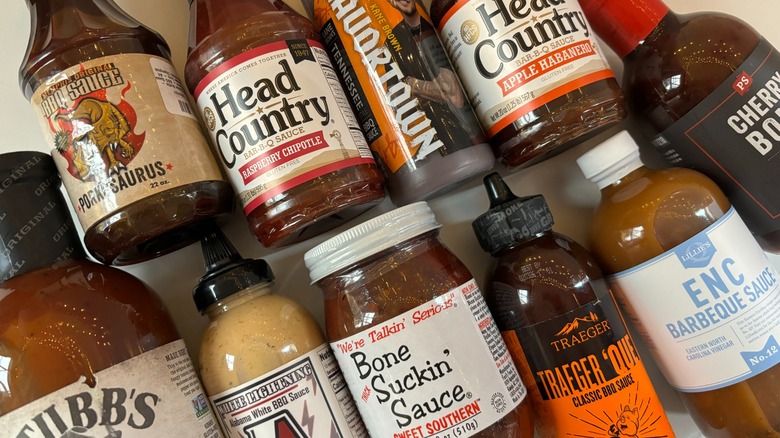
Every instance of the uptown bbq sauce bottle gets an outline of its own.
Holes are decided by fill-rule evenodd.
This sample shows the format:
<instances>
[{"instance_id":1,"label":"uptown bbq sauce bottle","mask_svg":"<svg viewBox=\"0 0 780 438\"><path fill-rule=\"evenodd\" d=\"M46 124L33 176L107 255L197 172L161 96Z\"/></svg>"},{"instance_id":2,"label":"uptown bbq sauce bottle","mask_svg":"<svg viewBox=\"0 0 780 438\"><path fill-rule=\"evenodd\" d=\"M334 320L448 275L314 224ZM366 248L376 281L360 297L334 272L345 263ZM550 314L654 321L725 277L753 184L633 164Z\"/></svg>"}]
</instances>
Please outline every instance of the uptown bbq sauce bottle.
<instances>
[{"instance_id":1,"label":"uptown bbq sauce bottle","mask_svg":"<svg viewBox=\"0 0 780 438\"><path fill-rule=\"evenodd\" d=\"M492 438L532 438L533 418L522 382L473 277L463 263L443 245L438 236L439 225L427 204L420 202L396 209L335 236L306 253L305 260L312 279L324 292L326 333L371 437L378 438L445 436Z\"/></svg>"},{"instance_id":2,"label":"uptown bbq sauce bottle","mask_svg":"<svg viewBox=\"0 0 780 438\"><path fill-rule=\"evenodd\" d=\"M595 36L576 0L511 1L507 0L433 0L430 8L433 21L441 32L444 43L482 126L489 138L497 157L508 166L526 167L559 153L623 119L627 113L623 95L596 41Z\"/></svg>"},{"instance_id":3,"label":"uptown bbq sauce bottle","mask_svg":"<svg viewBox=\"0 0 780 438\"><path fill-rule=\"evenodd\" d=\"M364 0L345 2L338 0L304 0L312 4L314 23L319 30L366 136L386 178L389 194L394 204L399 206L432 198L452 189L464 181L492 168L495 159L433 25L423 8L413 0Z\"/></svg>"},{"instance_id":4,"label":"uptown bbq sauce bottle","mask_svg":"<svg viewBox=\"0 0 780 438\"><path fill-rule=\"evenodd\" d=\"M674 14L661 0L579 0L595 31L624 61L624 87L631 110L637 117L641 133L670 165L693 168L713 179L728 197L764 249L773 252L780 252L780 198L776 189L780 183L780 169L775 158L780 150L780 103L780 53L750 26L735 17L718 13Z\"/></svg>"},{"instance_id":5,"label":"uptown bbq sauce bottle","mask_svg":"<svg viewBox=\"0 0 780 438\"><path fill-rule=\"evenodd\" d=\"M224 180L188 102L185 91L170 61L170 50L160 36L137 22L108 0L27 0L32 18L31 33L27 53L20 70L20 87L34 107L69 196L83 228L85 245L92 255L103 263L126 264L140 262L169 252L198 240L202 221L233 210L234 200L230 185Z\"/></svg>"},{"instance_id":6,"label":"uptown bbq sauce bottle","mask_svg":"<svg viewBox=\"0 0 780 438\"><path fill-rule=\"evenodd\" d=\"M295 432L304 431L303 437L368 437L334 356L316 320L302 307L293 301L272 292L273 274L265 260L242 259L217 226L203 238L202 247L207 271L192 293L199 312L209 315L210 323L202 337L199 364L201 378L227 437L272 437L299 436Z\"/></svg>"},{"instance_id":7,"label":"uptown bbq sauce bottle","mask_svg":"<svg viewBox=\"0 0 780 438\"><path fill-rule=\"evenodd\" d=\"M265 247L285 246L321 233L357 216L384 198L383 179L349 105L324 48L310 22L279 0L195 0L191 2L190 29L190 47L185 73L189 90L194 95L222 164L239 196L253 233Z\"/></svg>"},{"instance_id":8,"label":"uptown bbq sauce bottle","mask_svg":"<svg viewBox=\"0 0 780 438\"><path fill-rule=\"evenodd\" d=\"M0 180L4 181L0 197L0 280L0 359L3 371L0 378L0 435L18 437L162 437L177 436L217 438L222 436L184 345L161 299L142 282L124 271L87 260L60 190L60 181L52 157L42 153L19 152L0 156Z\"/></svg>"},{"instance_id":9,"label":"uptown bbq sauce bottle","mask_svg":"<svg viewBox=\"0 0 780 438\"><path fill-rule=\"evenodd\" d=\"M780 437L780 355L776 354L780 337L780 287L778 274L722 192L711 180L696 171L680 168L652 170L642 166L636 144L624 130L581 157L577 162L585 175L601 189L602 199L596 210L590 232L591 247L600 264L608 273L616 298L637 325L669 383L679 391L695 422L707 437Z\"/></svg>"},{"instance_id":10,"label":"uptown bbq sauce bottle","mask_svg":"<svg viewBox=\"0 0 780 438\"><path fill-rule=\"evenodd\" d=\"M529 394L538 417L537 429L542 437L549 438L580 435L586 429L591 436L675 437L671 426L599 268L592 257L581 245L567 237L552 231L553 218L542 195L517 199L498 174L494 172L484 180L490 200L490 210L476 219L472 224L481 246L494 257L485 298L523 378L529 386Z\"/></svg>"}]
</instances>

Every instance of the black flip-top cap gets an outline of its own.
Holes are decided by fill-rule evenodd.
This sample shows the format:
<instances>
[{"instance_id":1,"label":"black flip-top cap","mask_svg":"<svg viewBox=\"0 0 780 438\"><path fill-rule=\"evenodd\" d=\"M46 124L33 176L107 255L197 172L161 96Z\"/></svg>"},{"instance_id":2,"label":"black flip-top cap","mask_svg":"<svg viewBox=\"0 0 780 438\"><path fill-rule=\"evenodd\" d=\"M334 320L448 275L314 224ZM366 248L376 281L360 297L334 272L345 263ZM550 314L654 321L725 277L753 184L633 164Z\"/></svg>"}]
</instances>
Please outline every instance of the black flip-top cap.
<instances>
[{"instance_id":1,"label":"black flip-top cap","mask_svg":"<svg viewBox=\"0 0 780 438\"><path fill-rule=\"evenodd\" d=\"M206 272L197 285L193 290L193 298L198 311L203 312L207 307L249 287L273 281L273 274L267 262L261 259L243 259L216 224L212 223L211 230L201 239L201 243Z\"/></svg>"},{"instance_id":2,"label":"black flip-top cap","mask_svg":"<svg viewBox=\"0 0 780 438\"><path fill-rule=\"evenodd\" d=\"M472 225L480 245L484 250L493 254L517 242L552 229L553 217L543 196L539 195L519 198L515 196L498 173L492 173L483 178L490 202L490 209L474 221Z\"/></svg>"},{"instance_id":3,"label":"black flip-top cap","mask_svg":"<svg viewBox=\"0 0 780 438\"><path fill-rule=\"evenodd\" d=\"M14 152L0 155L0 282L15 276L50 265L57 261L73 257L85 257L75 226L60 188L61 182L53 160L49 155L38 152Z\"/></svg>"}]
</instances>

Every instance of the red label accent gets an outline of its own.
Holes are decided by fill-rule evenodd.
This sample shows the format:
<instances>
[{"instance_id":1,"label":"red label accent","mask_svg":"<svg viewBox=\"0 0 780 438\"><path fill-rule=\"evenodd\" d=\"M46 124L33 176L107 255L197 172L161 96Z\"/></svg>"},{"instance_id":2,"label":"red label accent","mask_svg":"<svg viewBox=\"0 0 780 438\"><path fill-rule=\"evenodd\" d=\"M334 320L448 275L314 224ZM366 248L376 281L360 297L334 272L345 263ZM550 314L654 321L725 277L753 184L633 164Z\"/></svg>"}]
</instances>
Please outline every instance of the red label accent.
<instances>
[{"instance_id":1,"label":"red label accent","mask_svg":"<svg viewBox=\"0 0 780 438\"><path fill-rule=\"evenodd\" d=\"M580 42L565 46L531 63L525 64L520 68L496 82L502 90L503 96L506 96L520 87L524 84L549 71L555 68L559 68L575 60L594 54L594 47L588 42Z\"/></svg>"},{"instance_id":2,"label":"red label accent","mask_svg":"<svg viewBox=\"0 0 780 438\"><path fill-rule=\"evenodd\" d=\"M268 151L239 168L245 185L267 172L292 160L302 156L328 147L321 130L316 132L283 144Z\"/></svg>"},{"instance_id":3,"label":"red label accent","mask_svg":"<svg viewBox=\"0 0 780 438\"><path fill-rule=\"evenodd\" d=\"M736 79L732 86L735 91L742 96L748 91L753 82L752 77L747 73L744 70Z\"/></svg>"}]
</instances>

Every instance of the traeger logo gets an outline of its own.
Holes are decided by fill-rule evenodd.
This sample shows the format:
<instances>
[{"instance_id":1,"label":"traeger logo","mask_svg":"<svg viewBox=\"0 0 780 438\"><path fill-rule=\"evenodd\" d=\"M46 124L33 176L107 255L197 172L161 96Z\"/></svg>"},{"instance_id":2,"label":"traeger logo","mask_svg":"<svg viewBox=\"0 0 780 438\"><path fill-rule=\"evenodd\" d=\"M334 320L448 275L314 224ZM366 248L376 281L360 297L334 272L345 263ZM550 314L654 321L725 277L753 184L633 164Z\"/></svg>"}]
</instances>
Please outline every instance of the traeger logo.
<instances>
[{"instance_id":1,"label":"traeger logo","mask_svg":"<svg viewBox=\"0 0 780 438\"><path fill-rule=\"evenodd\" d=\"M122 388L101 388L100 399L93 397L93 393L84 392L63 398L66 404L52 404L41 412L31 418L13 435L17 438L54 438L77 437L106 438L121 438L123 426L136 430L146 430L154 425L156 418L155 409L161 398L154 393Z\"/></svg>"},{"instance_id":2,"label":"traeger logo","mask_svg":"<svg viewBox=\"0 0 780 438\"><path fill-rule=\"evenodd\" d=\"M223 162L230 170L237 164L237 156L241 156L246 152L248 147L268 148L293 136L305 134L303 128L298 126L315 120L325 127L331 120L327 96L305 97L287 60L283 59L278 62L280 69L276 75L258 79L253 85L234 89L227 83L208 96L210 103L204 110L204 118L209 129L215 132L216 147Z\"/></svg>"},{"instance_id":3,"label":"traeger logo","mask_svg":"<svg viewBox=\"0 0 780 438\"><path fill-rule=\"evenodd\" d=\"M600 321L598 315L591 311L586 317L576 317L572 322L568 322L555 336L559 338L550 343L555 349L555 351L561 351L585 342L602 334L611 331L608 320Z\"/></svg>"},{"instance_id":4,"label":"traeger logo","mask_svg":"<svg viewBox=\"0 0 780 438\"><path fill-rule=\"evenodd\" d=\"M519 55L528 53L532 55L522 59L527 60L538 57L566 44L574 42L574 38L564 38L581 30L586 38L591 35L582 10L565 7L566 0L514 0L505 4L503 0L488 0L476 9L488 34L487 38L478 43L475 48L474 59L477 69L482 76L489 79L495 78L503 72L505 63L514 66ZM543 70L551 68L553 63L562 62L567 54L563 53L560 58L546 60L547 64L539 66ZM503 39L496 41L491 38L499 32ZM562 40L540 48L540 46L562 38ZM574 53L567 56L582 56L582 53ZM496 62L496 58L502 62Z\"/></svg>"}]
</instances>

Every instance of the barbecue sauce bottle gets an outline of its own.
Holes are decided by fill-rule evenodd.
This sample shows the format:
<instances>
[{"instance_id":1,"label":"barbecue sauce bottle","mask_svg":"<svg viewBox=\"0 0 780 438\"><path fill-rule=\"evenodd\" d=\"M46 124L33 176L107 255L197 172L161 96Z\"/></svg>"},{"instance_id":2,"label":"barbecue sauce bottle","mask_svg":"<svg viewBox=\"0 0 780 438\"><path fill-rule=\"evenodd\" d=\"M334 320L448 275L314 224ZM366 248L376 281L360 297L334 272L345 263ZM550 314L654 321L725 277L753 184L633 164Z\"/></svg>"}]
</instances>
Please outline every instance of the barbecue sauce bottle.
<instances>
[{"instance_id":1,"label":"barbecue sauce bottle","mask_svg":"<svg viewBox=\"0 0 780 438\"><path fill-rule=\"evenodd\" d=\"M585 175L601 189L601 200L595 211L589 234L590 248L609 278L616 299L628 316L632 318L669 383L678 390L692 417L705 436L743 438L780 437L780 317L780 277L723 193L710 179L698 172L683 168L653 170L642 166L637 146L627 132L622 131L579 158L577 162Z\"/></svg>"},{"instance_id":2,"label":"barbecue sauce bottle","mask_svg":"<svg viewBox=\"0 0 780 438\"><path fill-rule=\"evenodd\" d=\"M638 119L641 133L670 165L698 170L714 180L727 196L764 249L775 253L780 251L780 198L776 189L780 183L780 169L775 158L780 150L780 53L749 25L732 16L716 13L674 14L661 0L579 0L595 32L624 60L624 88L631 109Z\"/></svg>"},{"instance_id":3,"label":"barbecue sauce bottle","mask_svg":"<svg viewBox=\"0 0 780 438\"><path fill-rule=\"evenodd\" d=\"M0 243L0 364L0 435L19 437L120 437L177 436L218 438L222 436L185 347L161 299L141 281L122 270L87 260L60 189L60 179L51 156L36 152L18 152L0 155Z\"/></svg>"},{"instance_id":4,"label":"barbecue sauce bottle","mask_svg":"<svg viewBox=\"0 0 780 438\"><path fill-rule=\"evenodd\" d=\"M23 93L32 103L72 204L84 230L84 243L92 255L102 263L125 264L136 263L173 251L199 239L203 220L232 211L234 198L230 185L225 181L190 106L184 89L170 61L170 50L162 38L124 13L111 0L27 0L32 19L30 41L20 71L20 83Z\"/></svg>"},{"instance_id":5,"label":"barbecue sauce bottle","mask_svg":"<svg viewBox=\"0 0 780 438\"><path fill-rule=\"evenodd\" d=\"M198 105L220 160L241 201L252 232L265 247L279 247L301 241L344 223L380 202L384 197L383 179L326 53L312 24L281 1L265 0L192 0L191 4L189 53L185 71L185 80Z\"/></svg>"},{"instance_id":6,"label":"barbecue sauce bottle","mask_svg":"<svg viewBox=\"0 0 780 438\"><path fill-rule=\"evenodd\" d=\"M543 195L517 198L498 174L494 173L484 179L490 202L490 210L476 219L472 224L480 245L493 256L485 298L525 383L539 419L537 429L542 437L549 438L579 435L586 427L593 436L640 436L671 437L675 436L639 355L608 288L606 281L594 258L578 243L567 237L552 231L553 219ZM569 369L575 379L564 378Z\"/></svg>"}]
</instances>

